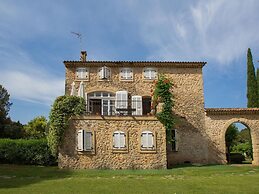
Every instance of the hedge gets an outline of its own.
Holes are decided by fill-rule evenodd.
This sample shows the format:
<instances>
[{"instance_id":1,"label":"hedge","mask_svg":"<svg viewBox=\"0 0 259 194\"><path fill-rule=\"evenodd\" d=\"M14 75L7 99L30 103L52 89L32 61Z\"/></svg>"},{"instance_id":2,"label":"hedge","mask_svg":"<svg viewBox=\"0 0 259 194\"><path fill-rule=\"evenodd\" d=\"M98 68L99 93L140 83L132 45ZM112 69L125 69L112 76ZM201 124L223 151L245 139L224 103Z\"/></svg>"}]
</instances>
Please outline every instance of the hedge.
<instances>
[{"instance_id":1,"label":"hedge","mask_svg":"<svg viewBox=\"0 0 259 194\"><path fill-rule=\"evenodd\" d=\"M0 161L1 163L22 164L45 165L55 165L57 160L52 156L46 140L44 139L16 139L18 140L12 139L0 139Z\"/></svg>"}]
</instances>

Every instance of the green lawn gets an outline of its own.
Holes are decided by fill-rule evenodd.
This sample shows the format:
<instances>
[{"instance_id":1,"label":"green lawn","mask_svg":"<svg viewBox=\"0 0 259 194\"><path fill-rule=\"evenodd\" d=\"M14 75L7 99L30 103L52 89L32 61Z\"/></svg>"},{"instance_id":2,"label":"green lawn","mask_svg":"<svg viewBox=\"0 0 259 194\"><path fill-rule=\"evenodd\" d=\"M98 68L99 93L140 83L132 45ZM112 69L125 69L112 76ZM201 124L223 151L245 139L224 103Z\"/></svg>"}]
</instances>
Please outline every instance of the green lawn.
<instances>
[{"instance_id":1,"label":"green lawn","mask_svg":"<svg viewBox=\"0 0 259 194\"><path fill-rule=\"evenodd\" d=\"M122 194L127 193L176 193L204 193L208 194L215 193L222 193L226 194L233 193L259 193L259 167L247 166L228 166L224 165L196 167L180 167L167 170L80 170L60 170L56 167L19 166L17 165L0 165L0 193L24 193L28 194L35 193L64 193L118 193Z\"/></svg>"}]
</instances>

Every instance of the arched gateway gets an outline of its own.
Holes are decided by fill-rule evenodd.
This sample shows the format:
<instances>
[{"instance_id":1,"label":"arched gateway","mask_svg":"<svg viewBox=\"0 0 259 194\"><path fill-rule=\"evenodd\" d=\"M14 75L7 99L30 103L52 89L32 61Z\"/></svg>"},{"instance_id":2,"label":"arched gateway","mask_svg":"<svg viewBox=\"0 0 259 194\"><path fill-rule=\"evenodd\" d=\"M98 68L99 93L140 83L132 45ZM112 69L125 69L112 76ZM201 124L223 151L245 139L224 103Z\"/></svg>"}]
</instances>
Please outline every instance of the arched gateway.
<instances>
[{"instance_id":1,"label":"arched gateway","mask_svg":"<svg viewBox=\"0 0 259 194\"><path fill-rule=\"evenodd\" d=\"M252 140L253 154L253 165L259 165L259 108L207 108L206 111L205 124L206 126L207 136L209 140L209 163L226 163L226 153L225 138L225 134L227 129L232 123L239 122L247 126L250 130Z\"/></svg>"}]
</instances>

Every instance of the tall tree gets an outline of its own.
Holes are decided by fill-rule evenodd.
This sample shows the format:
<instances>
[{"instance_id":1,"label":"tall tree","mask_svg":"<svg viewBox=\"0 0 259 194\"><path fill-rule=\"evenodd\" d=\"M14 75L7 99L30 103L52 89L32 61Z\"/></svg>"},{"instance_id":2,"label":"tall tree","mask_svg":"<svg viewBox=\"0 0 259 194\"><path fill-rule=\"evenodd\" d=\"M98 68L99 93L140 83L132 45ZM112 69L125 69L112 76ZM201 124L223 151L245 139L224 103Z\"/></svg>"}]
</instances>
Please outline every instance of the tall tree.
<instances>
[{"instance_id":1,"label":"tall tree","mask_svg":"<svg viewBox=\"0 0 259 194\"><path fill-rule=\"evenodd\" d=\"M247 103L247 107L250 108L254 107L258 107L259 102L258 101L258 97L257 82L255 74L255 70L252 57L251 50L252 49L248 48L247 55L247 99L248 99Z\"/></svg>"},{"instance_id":2,"label":"tall tree","mask_svg":"<svg viewBox=\"0 0 259 194\"><path fill-rule=\"evenodd\" d=\"M256 107L259 107L259 69L258 67L256 73L257 87L258 101L258 106Z\"/></svg>"},{"instance_id":3,"label":"tall tree","mask_svg":"<svg viewBox=\"0 0 259 194\"><path fill-rule=\"evenodd\" d=\"M4 131L4 129L6 122L9 110L10 110L10 106L13 104L10 102L9 101L10 96L6 89L1 85L0 86L0 138L3 135Z\"/></svg>"}]
</instances>

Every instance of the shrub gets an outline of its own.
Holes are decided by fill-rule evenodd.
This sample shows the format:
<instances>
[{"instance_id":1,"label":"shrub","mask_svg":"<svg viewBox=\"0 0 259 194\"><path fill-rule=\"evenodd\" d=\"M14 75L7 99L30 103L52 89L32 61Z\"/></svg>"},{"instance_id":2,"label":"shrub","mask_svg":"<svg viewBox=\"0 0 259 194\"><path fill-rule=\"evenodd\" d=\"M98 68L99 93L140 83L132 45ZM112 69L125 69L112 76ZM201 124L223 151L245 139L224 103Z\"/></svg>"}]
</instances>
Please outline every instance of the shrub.
<instances>
[{"instance_id":1,"label":"shrub","mask_svg":"<svg viewBox=\"0 0 259 194\"><path fill-rule=\"evenodd\" d=\"M56 164L56 158L52 156L49 148L45 139L29 139L31 140L19 139L15 140L11 139L0 139L0 162L2 163L23 164L44 165L52 165Z\"/></svg>"},{"instance_id":2,"label":"shrub","mask_svg":"<svg viewBox=\"0 0 259 194\"><path fill-rule=\"evenodd\" d=\"M50 120L50 124L48 134L47 136L48 144L50 148L51 152L54 157L57 157L60 144L62 140L63 135L68 126L68 122L71 117L75 115L80 115L86 112L86 106L85 99L80 97L74 96L60 96L58 97L57 97L52 107L49 118Z\"/></svg>"},{"instance_id":3,"label":"shrub","mask_svg":"<svg viewBox=\"0 0 259 194\"><path fill-rule=\"evenodd\" d=\"M240 153L230 153L230 163L235 164L242 164L243 161L245 161L245 157Z\"/></svg>"}]
</instances>

